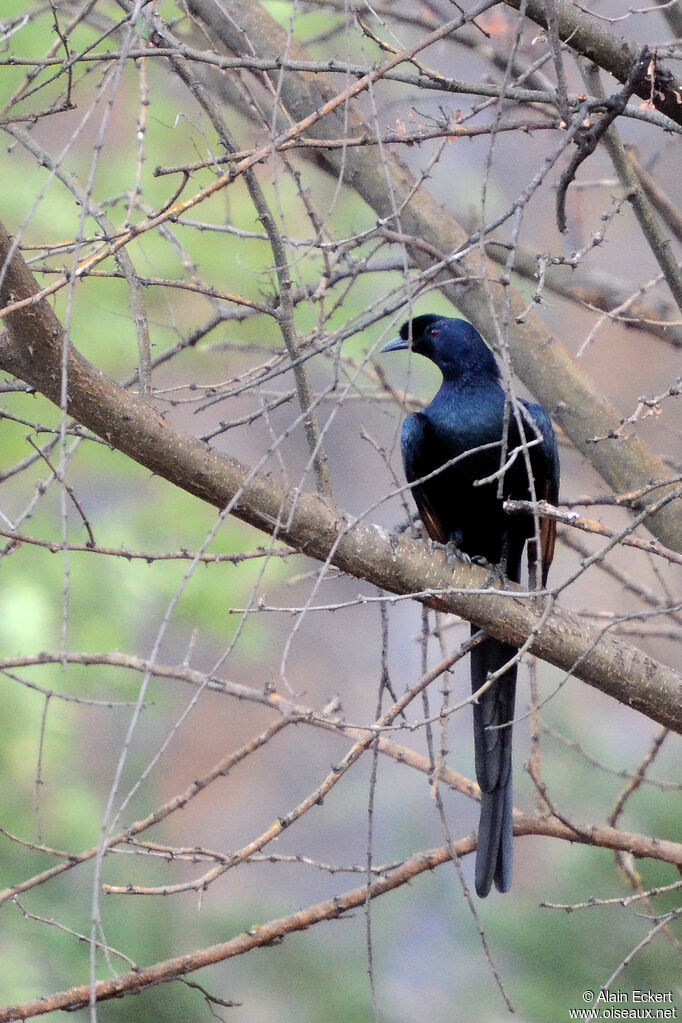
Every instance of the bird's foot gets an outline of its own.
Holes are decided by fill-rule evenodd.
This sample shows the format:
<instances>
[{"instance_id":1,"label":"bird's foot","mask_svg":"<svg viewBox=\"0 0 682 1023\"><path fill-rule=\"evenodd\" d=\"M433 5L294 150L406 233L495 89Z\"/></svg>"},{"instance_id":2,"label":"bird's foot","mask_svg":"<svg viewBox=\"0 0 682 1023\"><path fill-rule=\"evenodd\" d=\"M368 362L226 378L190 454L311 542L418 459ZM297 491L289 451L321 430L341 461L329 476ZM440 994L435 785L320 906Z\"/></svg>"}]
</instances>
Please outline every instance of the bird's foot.
<instances>
[{"instance_id":1,"label":"bird's foot","mask_svg":"<svg viewBox=\"0 0 682 1023\"><path fill-rule=\"evenodd\" d=\"M447 563L454 567L459 561L469 566L473 565L487 569L489 574L484 583L482 588L489 588L493 587L506 588L505 563L496 564L489 561L482 555L470 555L459 548L454 540L450 540L445 545L428 537L427 542L430 549L444 552Z\"/></svg>"},{"instance_id":2,"label":"bird's foot","mask_svg":"<svg viewBox=\"0 0 682 1023\"><path fill-rule=\"evenodd\" d=\"M462 562L470 566L475 561L470 556L459 548L454 541L451 540L444 544L429 538L428 542L430 549L444 552L447 563L454 566L457 562Z\"/></svg>"},{"instance_id":3,"label":"bird's foot","mask_svg":"<svg viewBox=\"0 0 682 1023\"><path fill-rule=\"evenodd\" d=\"M493 564L482 559L481 562L489 571L489 575L484 584L484 588L491 588L496 587L502 589L507 589L507 578L505 570L506 566L503 563L499 564Z\"/></svg>"},{"instance_id":4,"label":"bird's foot","mask_svg":"<svg viewBox=\"0 0 682 1023\"><path fill-rule=\"evenodd\" d=\"M488 569L493 572L498 569L498 566L490 562L484 557L480 555L474 555L469 559L471 563L484 568Z\"/></svg>"}]
</instances>

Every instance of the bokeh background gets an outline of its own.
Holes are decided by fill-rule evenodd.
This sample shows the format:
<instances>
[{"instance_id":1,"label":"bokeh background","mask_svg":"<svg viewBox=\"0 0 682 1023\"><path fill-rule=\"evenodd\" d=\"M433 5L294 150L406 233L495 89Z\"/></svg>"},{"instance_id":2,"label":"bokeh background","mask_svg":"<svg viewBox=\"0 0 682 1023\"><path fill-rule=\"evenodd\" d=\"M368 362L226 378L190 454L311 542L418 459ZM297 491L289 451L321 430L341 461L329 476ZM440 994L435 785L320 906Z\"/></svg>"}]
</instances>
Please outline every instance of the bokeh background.
<instances>
[{"instance_id":1,"label":"bokeh background","mask_svg":"<svg viewBox=\"0 0 682 1023\"><path fill-rule=\"evenodd\" d=\"M7 660L47 652L122 653L210 672L258 690L271 686L315 709L337 698L349 723L373 722L382 672L382 620L377 591L295 554L200 563L185 582L189 559L159 554L198 551L216 525L216 513L92 438L66 437L60 463L59 410L7 379L2 382L0 647L2 696L0 878L3 887L22 882L60 859L96 845L140 687L140 673L103 664L6 667ZM0 215L44 285L74 258L70 240L97 234L67 183L40 162L43 151L119 226L165 206L180 180L154 170L203 160L218 152L212 127L163 60L93 61L74 65L70 108L31 118L63 103L68 83L63 68L43 67L33 83L16 59L65 54L54 28L78 22L68 37L70 50L117 51L129 37L114 2L42 4L5 0L1 16L0 98L6 123ZM258 860L226 873L204 892L162 896L96 895L93 863L86 863L2 905L0 997L8 1005L88 981L93 898L100 908L102 942L143 965L209 945L363 883L372 798L372 862L383 865L445 841L427 778L379 757L375 787L371 754ZM390 529L406 523L398 443L403 398L428 401L438 383L434 368L406 357L380 361L376 353L411 311L457 314L437 291L420 294L401 247L374 232L376 216L352 192L304 154L291 156L297 179L273 156L255 170L285 238L295 286L311 285L312 296L296 305L295 321L323 429L335 502ZM242 179L182 217L127 247L141 279L152 348L154 401L169 421L251 465L259 464L289 486L315 487L291 374L276 321L247 303L268 304L277 288L272 253ZM539 906L629 896L633 884L607 851L544 839L518 838L511 894L475 903L492 955L519 1020L565 1020L587 989L598 989L648 932L650 907L638 902L566 912ZM180 981L97 1007L98 1019L280 1021L362 1021L372 1018L365 913L358 912L187 978L234 1007L209 1006L201 992ZM373 903L371 921L376 1018L397 1021L501 1020L508 1016L454 869L446 866ZM602 823L659 732L657 725L544 663L535 666L542 710L542 774L556 806L577 824ZM144 817L274 720L272 710L175 680L151 678L128 749L113 809L126 800L120 826ZM344 737L298 724L284 732L142 838L169 849L235 851L300 802L350 746ZM528 251L566 256L587 248L577 271L562 266L564 281L605 278L627 296L659 273L626 203L613 215L622 193L605 154L597 152L568 194L569 234L558 235L554 212L556 172L534 196L525 214L519 243ZM554 130L403 146L401 156L434 196L465 223L490 222L510 207L556 142ZM540 294L540 313L602 392L628 417L642 395L660 395L679 378L679 345L600 314L547 288ZM133 387L138 348L127 285L112 259L52 300L75 345L105 372ZM680 569L640 552L621 548L608 556L616 578L595 564L562 593L561 604L588 617L636 615L644 606L624 584L623 573L669 609L680 599ZM320 62L335 58L369 66L381 58L377 47L344 4L271 2L262 7ZM467 119L481 99L381 83L358 104L379 130L418 131L460 111L467 124L491 124L495 105ZM422 59L442 74L477 83L502 79L491 59L514 46L517 16L498 7L480 20L488 35L469 29L427 49ZM679 739L669 735L620 822L628 830L680 841ZM171 885L203 874L207 864L124 845L104 859L101 879L109 885ZM389 672L397 694L422 673L421 608L403 600L387 604ZM675 203L680 199L679 138L630 119L620 130ZM615 987L678 991L680 942L662 933L636 955ZM446 4L395 4L362 15L381 37L404 45L453 12ZM679 472L680 407L674 395L631 426ZM679 668L679 621L663 614L623 624L619 630L659 659ZM244 150L268 140L270 124L210 77L234 136ZM591 7L619 34L653 43L671 38L670 24L655 10L611 24L623 5L593 0ZM606 492L594 470L560 437L563 497ZM207 545L208 555L254 552L269 539L228 516ZM82 515L30 442L45 447L52 466L60 464L96 539L96 551L58 551L10 539L13 530L57 545L87 543ZM468 708L447 723L448 764L472 777L471 722ZM536 795L523 766L530 752L530 721L515 726L515 804L531 811ZM209 44L179 4L153 4L185 44L204 50ZM476 827L476 804L442 789L450 831L458 838ZM524 67L550 51L541 32L528 23L520 36L517 59ZM581 558L568 534L558 547L551 579L557 584L574 572ZM630 865L645 889L676 881L671 867L648 861ZM660 320L675 321L664 285L644 293ZM448 682L453 702L467 694L467 665L459 665ZM98 977L130 967L111 951L98 957ZM466 637L467 623L441 622L448 649ZM425 753L424 727L400 731L397 739ZM627 524L627 512L604 506L597 514L612 529ZM193 172L188 187L195 192L216 176L212 167ZM521 669L519 712L529 708L528 670ZM577 68L566 58L571 91L583 89ZM432 715L441 708L441 682L429 694ZM349 275L324 289L330 266ZM576 539L591 552L601 543L583 534ZM538 282L518 280L531 302ZM658 913L675 905L670 895L655 902ZM431 663L441 657L435 637L428 646ZM149 35L141 18L137 49ZM308 192L319 221L305 212Z\"/></svg>"}]
</instances>

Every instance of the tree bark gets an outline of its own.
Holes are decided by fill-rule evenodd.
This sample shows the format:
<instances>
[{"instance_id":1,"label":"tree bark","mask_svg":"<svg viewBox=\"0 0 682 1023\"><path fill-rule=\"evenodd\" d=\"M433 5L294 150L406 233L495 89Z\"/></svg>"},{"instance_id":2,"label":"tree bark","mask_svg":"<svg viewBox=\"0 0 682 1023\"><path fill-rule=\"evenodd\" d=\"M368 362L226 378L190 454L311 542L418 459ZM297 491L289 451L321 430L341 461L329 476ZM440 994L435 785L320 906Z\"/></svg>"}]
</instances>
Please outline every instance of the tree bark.
<instances>
[{"instance_id":1,"label":"tree bark","mask_svg":"<svg viewBox=\"0 0 682 1023\"><path fill-rule=\"evenodd\" d=\"M67 344L67 413L141 465L188 492L234 515L319 561L332 564L391 593L415 596L433 608L463 616L496 638L520 647L531 636L530 651L658 722L682 733L682 676L635 647L589 625L556 607L544 618L542 600L517 595L523 590L509 583L509 593L486 592L488 570L459 562L453 567L440 552L433 552L424 544L405 537L398 539L372 523L353 519L315 494L285 491L274 482L235 459L218 454L201 441L169 426L145 399L127 392L85 359L67 339L49 302L43 298L6 316L8 330L0 336L0 368L29 383L57 405L61 404L63 351ZM40 291L17 248L10 257L13 242L0 224L0 264L6 267L0 287L0 303L3 307Z\"/></svg>"},{"instance_id":2,"label":"tree bark","mask_svg":"<svg viewBox=\"0 0 682 1023\"><path fill-rule=\"evenodd\" d=\"M499 268L476 247L464 257L451 258L439 278L441 290L494 348L497 344L499 324L504 322L506 300L510 301L509 352L514 370L614 491L630 492L647 486L651 481L670 478L668 468L636 435L621 436L621 417L616 408L598 394L559 339L555 337L534 310L528 311L528 300L511 285L499 285ZM445 259L468 246L470 234L420 186L399 158L386 148L383 167L377 167L377 155L371 148L353 147L340 152L329 149L316 155L360 195L386 224L416 241L410 251L416 265L427 271L436 261L418 242L425 242ZM203 22L211 38L237 55L276 58L286 51L292 59L311 60L308 52L291 40L258 2L245 4L240 0L187 0L191 13ZM332 82L320 74L314 78L292 71L268 72L291 118L300 122L339 92ZM647 528L670 548L682 553L682 500L677 499L646 521ZM329 114L305 133L317 138L372 132L371 126L360 118L354 106ZM641 499L638 508L654 502L652 496ZM171 35L164 42L174 44Z\"/></svg>"}]
</instances>

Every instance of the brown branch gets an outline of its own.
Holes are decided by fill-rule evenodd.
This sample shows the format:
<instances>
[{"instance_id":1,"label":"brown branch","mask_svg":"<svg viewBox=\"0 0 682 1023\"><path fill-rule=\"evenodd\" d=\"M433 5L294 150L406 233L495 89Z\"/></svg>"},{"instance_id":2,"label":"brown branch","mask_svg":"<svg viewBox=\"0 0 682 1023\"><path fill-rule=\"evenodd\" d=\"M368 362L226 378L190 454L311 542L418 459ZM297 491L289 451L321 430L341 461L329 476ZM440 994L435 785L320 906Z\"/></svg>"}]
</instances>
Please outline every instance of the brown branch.
<instances>
[{"instance_id":1,"label":"brown branch","mask_svg":"<svg viewBox=\"0 0 682 1023\"><path fill-rule=\"evenodd\" d=\"M181 55L194 64L226 70L243 70L275 72L294 71L310 75L327 75L334 74L361 79L367 75L367 66L337 59L319 60L284 59L281 55L269 58L254 57L251 53L236 57L224 56L208 50L197 50L177 42L172 45L141 49L131 48L124 51L84 52L72 57L70 64L94 62L117 62L156 58L160 60ZM503 98L521 104L555 105L555 89L514 67L512 72L529 85L525 87L477 79L463 80L450 77L412 61L418 69L416 74L396 69L383 73L382 79L425 90L484 97L493 100ZM680 129L676 123L654 110L628 107L623 115L680 134ZM56 65L60 68L55 77L69 70L62 58L21 58L13 55L5 60L0 60L0 66L41 68ZM2 121L3 125L58 113L61 107ZM508 66L507 55L492 54L486 49L484 56L505 72ZM567 98L572 109L576 109L585 98L583 93L570 93ZM458 43L468 44L466 37L459 33L454 39ZM239 103L235 89L230 94L230 102ZM252 113L243 106L244 112Z\"/></svg>"},{"instance_id":2,"label":"brown branch","mask_svg":"<svg viewBox=\"0 0 682 1023\"><path fill-rule=\"evenodd\" d=\"M582 12L569 0L555 0L554 7L556 14L559 38L576 53L588 59L609 73L622 84L626 83L643 47L628 44L625 40ZM679 100L682 93L682 82L668 71L659 69L654 62L648 79L637 84L634 94L652 103L656 108L678 124L682 124L682 105ZM546 0L503 0L508 6L518 11L522 5L526 16L544 28L549 29Z\"/></svg>"},{"instance_id":3,"label":"brown branch","mask_svg":"<svg viewBox=\"0 0 682 1023\"><path fill-rule=\"evenodd\" d=\"M608 132L610 126L625 109L630 98L644 77L652 56L646 46L632 67L630 74L622 90L605 102L606 108L599 118L587 127L581 126L575 136L576 150L568 165L562 173L557 190L556 204L558 228L562 233L566 233L567 227L565 206L568 187L573 182L579 166L592 155L600 142Z\"/></svg>"},{"instance_id":4,"label":"brown branch","mask_svg":"<svg viewBox=\"0 0 682 1023\"><path fill-rule=\"evenodd\" d=\"M356 147L381 146L399 144L411 147L430 140L445 138L449 139L470 138L515 131L531 136L534 131L557 131L558 121L527 120L504 122L498 125L461 125L454 122L428 129L390 130L381 135L375 132L362 135L333 138L305 138L293 139L277 148L281 152L288 152L295 149L344 149ZM209 159L168 167L155 167L154 176L162 176L173 174L192 173L202 169L208 169L234 162L252 155L256 150L248 149Z\"/></svg>"},{"instance_id":5,"label":"brown branch","mask_svg":"<svg viewBox=\"0 0 682 1023\"><path fill-rule=\"evenodd\" d=\"M270 535L276 530L279 539L316 559L396 594L413 595L434 608L463 616L493 636L518 647L527 644L534 653L676 731L682 731L681 675L632 646L589 626L575 616L554 607L548 615L532 596L520 597L521 589L513 585L505 592L487 590L488 572L481 566L447 563L444 555L404 536L398 540L362 518L352 519L315 495L297 492L284 493L275 481L231 458L221 456L199 440L173 428L145 401L121 388L68 345L68 413L130 458L195 496L231 513ZM23 305L7 317L8 330L0 338L0 367L26 381L59 406L63 339L62 328L47 300ZM13 242L0 227L0 263L7 264L0 288L0 304L37 293L37 285L17 250L7 262Z\"/></svg>"},{"instance_id":6,"label":"brown branch","mask_svg":"<svg viewBox=\"0 0 682 1023\"><path fill-rule=\"evenodd\" d=\"M424 872L447 862L453 854L464 857L476 848L475 838L468 837L443 848L415 854L376 881L290 915L252 928L246 933L198 952L172 958L149 967L138 967L117 978L97 982L93 993L97 1001L139 992L152 985L172 981L197 970L281 940L288 934L304 930L322 921L336 918L376 897L407 883ZM278 698L276 694L253 690L253 698L283 712L283 717L250 742L213 767L202 779L195 780L189 788L120 836L112 836L111 844L127 840L182 806L207 784L271 737L277 730L294 721L330 728L355 737L364 744L376 741L380 752L427 774L433 769L429 759L375 735L375 729L349 727ZM610 849L640 858L653 858L682 868L682 844L621 831L611 827L574 827L552 816L535 816L514 811L514 832L517 836L538 835ZM76 1009L88 1003L94 989L89 985L80 985L30 1002L0 1009L0 1022L28 1018L62 1009ZM152 670L155 674L181 678L199 685L206 685L206 676L184 666L178 669L154 665L115 652L107 655L78 655L76 659L83 663L113 663L143 671ZM478 787L457 772L444 768L439 773L439 781L472 798L478 798ZM61 872L85 860L87 853L52 868ZM421 680L423 684L448 662L443 662ZM396 704L394 717L400 711Z\"/></svg>"},{"instance_id":7,"label":"brown branch","mask_svg":"<svg viewBox=\"0 0 682 1023\"><path fill-rule=\"evenodd\" d=\"M526 297L514 289L494 285L499 275L494 265L473 248L468 232L417 183L401 161L391 151L382 154L392 187L387 190L384 177L376 173L376 154L363 148L355 148L344 152L321 151L318 158L336 175L342 175L381 219L381 224L428 243L409 248L417 266L430 272L450 301L468 318L491 343L495 343L498 323L504 322L506 299L510 299L511 323L509 351L515 371L545 406L579 450L616 491L629 491L668 474L662 460L652 454L636 436L590 445L590 438L603 435L610 438L622 419L615 408L593 389L576 362L533 309L528 313ZM258 3L245 4L240 0L187 0L191 13L201 21L212 39L238 55L274 58L286 51L292 59L309 59L305 49L287 41L286 34ZM282 103L295 119L311 115L337 94L334 86L321 74L312 87L303 75L294 72L281 78L273 72L273 81L279 84ZM664 508L646 525L668 546L682 553L682 501ZM353 108L347 108L347 124L335 110L307 130L311 137L328 137L331 131L361 135L372 130ZM563 0L556 3L560 34L564 9ZM446 254L440 266L433 252ZM628 61L625 82L633 61ZM396 225L396 211L400 212L400 223Z\"/></svg>"},{"instance_id":8,"label":"brown branch","mask_svg":"<svg viewBox=\"0 0 682 1023\"><path fill-rule=\"evenodd\" d=\"M240 551L233 553L200 553L188 550L170 551L137 551L127 548L113 548L103 546L92 541L86 544L62 543L32 536L17 530L0 529L0 535L10 540L13 545L28 544L45 549L52 554L70 552L85 553L117 558L127 561L142 560L149 564L159 561L177 560L190 561L194 560L203 564L218 564L222 563L237 564L248 560L269 558L286 558L299 552L291 548L263 546L251 551Z\"/></svg>"},{"instance_id":9,"label":"brown branch","mask_svg":"<svg viewBox=\"0 0 682 1023\"><path fill-rule=\"evenodd\" d=\"M663 274L678 307L682 313L682 275L675 255L651 204L644 188L640 186L636 174L617 131L613 125L604 134L604 142L619 179L626 191L641 230ZM598 95L603 91L598 70L592 66L585 69L584 76Z\"/></svg>"},{"instance_id":10,"label":"brown branch","mask_svg":"<svg viewBox=\"0 0 682 1023\"><path fill-rule=\"evenodd\" d=\"M645 540L634 536L618 534L605 526L598 520L584 518L573 512L565 512L544 501L535 502L525 501L506 501L504 505L506 512L514 514L532 513L561 523L567 526L586 532L612 539L617 538L619 544L642 550L662 557L672 564L682 565L682 555L663 547L654 540Z\"/></svg>"},{"instance_id":11,"label":"brown branch","mask_svg":"<svg viewBox=\"0 0 682 1023\"><path fill-rule=\"evenodd\" d=\"M661 728L657 734L636 771L632 774L623 790L618 796L613 810L609 817L609 826L616 827L619 818L622 814L627 801L642 784L651 765L660 751L663 743L669 734L666 728Z\"/></svg>"},{"instance_id":12,"label":"brown branch","mask_svg":"<svg viewBox=\"0 0 682 1023\"><path fill-rule=\"evenodd\" d=\"M88 1005L93 994L98 1002L128 994L137 993L151 986L171 981L203 968L281 941L287 935L305 930L323 921L336 919L367 902L408 883L418 876L451 860L450 846L414 854L387 876L287 916L254 926L248 931L229 940L192 953L176 957L96 983L94 989L87 983L19 1005L0 1008L0 1023L24 1019L59 1010L74 1010ZM539 818L514 812L514 835L538 835L628 852L636 857L652 857L682 867L682 845L658 840L605 827L586 829L586 834L578 834L555 818ZM476 849L475 837L467 837L452 844L454 853L459 857L468 855Z\"/></svg>"}]
</instances>

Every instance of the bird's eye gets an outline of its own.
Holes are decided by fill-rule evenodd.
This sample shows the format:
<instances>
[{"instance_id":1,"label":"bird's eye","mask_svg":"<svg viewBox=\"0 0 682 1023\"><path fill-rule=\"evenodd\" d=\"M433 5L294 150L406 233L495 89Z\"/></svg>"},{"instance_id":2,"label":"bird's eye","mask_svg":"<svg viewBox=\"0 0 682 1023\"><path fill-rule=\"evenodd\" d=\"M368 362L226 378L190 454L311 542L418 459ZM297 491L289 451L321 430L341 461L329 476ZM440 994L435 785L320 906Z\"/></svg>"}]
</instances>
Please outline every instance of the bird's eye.
<instances>
[{"instance_id":1,"label":"bird's eye","mask_svg":"<svg viewBox=\"0 0 682 1023\"><path fill-rule=\"evenodd\" d=\"M439 327L431 327L429 331L431 338L436 338L440 335L440 331L441 332Z\"/></svg>"}]
</instances>

